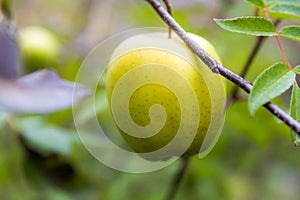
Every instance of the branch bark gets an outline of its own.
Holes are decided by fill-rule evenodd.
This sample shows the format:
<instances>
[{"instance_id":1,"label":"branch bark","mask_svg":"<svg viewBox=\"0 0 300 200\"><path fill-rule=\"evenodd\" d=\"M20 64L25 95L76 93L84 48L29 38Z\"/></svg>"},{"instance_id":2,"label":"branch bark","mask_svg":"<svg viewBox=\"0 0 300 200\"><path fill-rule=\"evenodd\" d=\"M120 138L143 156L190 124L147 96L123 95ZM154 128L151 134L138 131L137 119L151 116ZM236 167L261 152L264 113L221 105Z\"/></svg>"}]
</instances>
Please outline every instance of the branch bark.
<instances>
[{"instance_id":1,"label":"branch bark","mask_svg":"<svg viewBox=\"0 0 300 200\"><path fill-rule=\"evenodd\" d=\"M2 12L4 16L7 20L11 20L12 18L11 2L11 0L2 0L1 7Z\"/></svg>"},{"instance_id":2,"label":"branch bark","mask_svg":"<svg viewBox=\"0 0 300 200\"><path fill-rule=\"evenodd\" d=\"M166 200L172 200L175 198L175 194L176 195L180 185L187 170L189 161L190 160L189 157L182 157L180 161L181 161L180 165L177 172L176 173L171 183L171 186L169 191L166 197Z\"/></svg>"},{"instance_id":3,"label":"branch bark","mask_svg":"<svg viewBox=\"0 0 300 200\"><path fill-rule=\"evenodd\" d=\"M173 29L173 30L187 45L213 72L220 74L233 83L248 93L250 93L252 86L251 82L244 79L240 76L234 73L215 60L199 45L189 37L188 33L183 29L167 11L162 5L159 0L145 0L151 5L166 24ZM292 129L300 136L300 123L298 122L272 102L268 102L263 106L268 110L274 115L281 120Z\"/></svg>"}]
</instances>

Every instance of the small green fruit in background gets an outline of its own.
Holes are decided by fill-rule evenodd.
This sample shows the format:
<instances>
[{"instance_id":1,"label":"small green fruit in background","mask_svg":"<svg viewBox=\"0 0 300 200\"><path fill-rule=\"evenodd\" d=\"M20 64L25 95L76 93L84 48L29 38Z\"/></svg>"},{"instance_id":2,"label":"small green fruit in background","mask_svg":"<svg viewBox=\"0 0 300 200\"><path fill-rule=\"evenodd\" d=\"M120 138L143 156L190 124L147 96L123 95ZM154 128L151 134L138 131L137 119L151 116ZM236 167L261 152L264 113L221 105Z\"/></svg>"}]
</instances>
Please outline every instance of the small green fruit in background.
<instances>
[{"instance_id":1,"label":"small green fruit in background","mask_svg":"<svg viewBox=\"0 0 300 200\"><path fill-rule=\"evenodd\" d=\"M223 124L224 118L224 110L226 99L224 79L219 75L213 73L190 50L174 33L170 40L166 33L158 32L136 35L126 40L118 46L112 56L107 72L107 95L116 125L129 146L143 157L150 160L164 160L173 156L192 155L200 153L200 156L205 156L215 144ZM194 34L189 35L218 62L220 60L212 45L205 39ZM131 127L132 121L137 127ZM156 133L151 134L150 128ZM181 134L176 135L180 129ZM159 153L150 154L156 151ZM187 94L192 94L191 98Z\"/></svg>"},{"instance_id":2,"label":"small green fruit in background","mask_svg":"<svg viewBox=\"0 0 300 200\"><path fill-rule=\"evenodd\" d=\"M29 26L19 30L19 40L21 48L21 51L24 63L26 67L25 71L30 72L35 71L42 68L56 68L57 63L58 59L61 49L61 44L57 37L54 33L47 29L42 27L36 26Z\"/></svg>"}]
</instances>

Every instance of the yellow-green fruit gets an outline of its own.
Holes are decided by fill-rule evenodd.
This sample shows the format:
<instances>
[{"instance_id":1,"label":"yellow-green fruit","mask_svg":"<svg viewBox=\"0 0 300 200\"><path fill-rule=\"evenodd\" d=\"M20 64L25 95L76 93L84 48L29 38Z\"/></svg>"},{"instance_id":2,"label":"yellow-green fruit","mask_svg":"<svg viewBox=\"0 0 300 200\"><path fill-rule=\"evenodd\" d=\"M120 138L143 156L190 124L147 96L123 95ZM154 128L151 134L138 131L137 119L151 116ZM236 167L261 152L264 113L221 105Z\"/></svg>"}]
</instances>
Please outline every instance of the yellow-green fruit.
<instances>
[{"instance_id":1,"label":"yellow-green fruit","mask_svg":"<svg viewBox=\"0 0 300 200\"><path fill-rule=\"evenodd\" d=\"M204 155L210 150L216 141L220 129L223 124L225 99L225 83L222 77L211 72L188 48L174 33L172 39L168 39L167 34L158 32L134 36L126 40L117 47L111 58L107 73L107 93L114 120L126 142L133 150L149 160L162 160L175 156L200 154ZM194 34L189 35L214 58L220 60L212 45L204 39Z\"/></svg>"},{"instance_id":2,"label":"yellow-green fruit","mask_svg":"<svg viewBox=\"0 0 300 200\"><path fill-rule=\"evenodd\" d=\"M24 28L19 31L19 38L21 49L22 56L28 71L34 71L38 69L45 68L55 68L55 65L57 65L58 56L60 55L61 45L56 35L47 29L42 27L36 26L30 26Z\"/></svg>"}]
</instances>

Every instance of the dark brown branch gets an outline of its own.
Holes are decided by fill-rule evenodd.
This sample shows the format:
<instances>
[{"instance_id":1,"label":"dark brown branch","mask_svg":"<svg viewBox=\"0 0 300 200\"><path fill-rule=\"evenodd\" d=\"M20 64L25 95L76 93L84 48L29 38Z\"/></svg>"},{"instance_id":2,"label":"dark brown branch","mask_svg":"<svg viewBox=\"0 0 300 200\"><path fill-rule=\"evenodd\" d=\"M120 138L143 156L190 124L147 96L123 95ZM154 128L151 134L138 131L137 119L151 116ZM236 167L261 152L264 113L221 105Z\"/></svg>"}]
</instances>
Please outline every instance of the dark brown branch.
<instances>
[{"instance_id":1,"label":"dark brown branch","mask_svg":"<svg viewBox=\"0 0 300 200\"><path fill-rule=\"evenodd\" d=\"M174 19L164 8L158 0L147 0L152 6L160 16L165 23L169 25L176 33L187 45L213 72L221 74L223 76L248 93L250 93L252 87L251 83L240 76L234 73L219 63L214 59L199 45L189 37L187 33ZM300 123L299 123L289 115L282 110L276 105L270 102L263 106L268 109L272 113L290 127L300 136Z\"/></svg>"},{"instance_id":2,"label":"dark brown branch","mask_svg":"<svg viewBox=\"0 0 300 200\"><path fill-rule=\"evenodd\" d=\"M261 48L263 43L267 37L262 36L258 36L255 44L244 66L240 75L241 77L245 78L245 77L249 70L252 64L260 49ZM227 108L233 103L237 100L239 95L238 96L239 87L235 86L232 92L232 94L227 103L226 108ZM281 20L276 20L274 23L275 27L277 27ZM257 10L256 11L257 13Z\"/></svg>"},{"instance_id":3,"label":"dark brown branch","mask_svg":"<svg viewBox=\"0 0 300 200\"><path fill-rule=\"evenodd\" d=\"M263 42L266 38L267 37L259 36L258 35L257 40L252 52L251 53L240 75L241 77L245 77L245 76L249 70L252 63L253 63L254 59L255 58L263 43Z\"/></svg>"},{"instance_id":4,"label":"dark brown branch","mask_svg":"<svg viewBox=\"0 0 300 200\"><path fill-rule=\"evenodd\" d=\"M180 161L181 161L180 165L177 172L173 178L173 179L170 186L171 186L170 190L169 190L167 195L166 200L172 200L174 199L176 194L178 191L178 189L187 170L189 161L189 157L182 157Z\"/></svg>"},{"instance_id":5,"label":"dark brown branch","mask_svg":"<svg viewBox=\"0 0 300 200\"><path fill-rule=\"evenodd\" d=\"M255 44L250 54L250 55L247 60L245 65L244 66L240 75L243 79L248 72L252 63L253 63L254 59L256 56L263 43L263 42L266 38L267 37L258 36ZM226 108L227 108L233 103L237 100L238 95L239 87L235 86L232 92L232 94L227 102Z\"/></svg>"},{"instance_id":6,"label":"dark brown branch","mask_svg":"<svg viewBox=\"0 0 300 200\"><path fill-rule=\"evenodd\" d=\"M252 63L253 63L254 59L256 56L258 52L261 47L263 42L266 38L267 37L258 36L255 44L247 61L240 75L243 79L248 72ZM232 93L231 98L234 102L235 101L237 96L238 96L238 89L240 89L236 86L235 86ZM227 106L228 108L228 105Z\"/></svg>"}]
</instances>

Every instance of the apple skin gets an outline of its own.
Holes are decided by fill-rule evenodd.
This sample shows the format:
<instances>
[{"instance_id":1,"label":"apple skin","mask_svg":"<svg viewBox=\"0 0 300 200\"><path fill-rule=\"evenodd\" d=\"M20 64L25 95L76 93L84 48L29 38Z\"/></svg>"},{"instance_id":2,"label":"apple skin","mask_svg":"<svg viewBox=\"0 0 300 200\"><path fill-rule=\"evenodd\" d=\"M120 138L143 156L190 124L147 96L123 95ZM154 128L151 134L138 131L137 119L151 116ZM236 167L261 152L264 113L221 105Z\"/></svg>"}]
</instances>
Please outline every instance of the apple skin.
<instances>
[{"instance_id":1,"label":"apple skin","mask_svg":"<svg viewBox=\"0 0 300 200\"><path fill-rule=\"evenodd\" d=\"M39 26L29 26L19 30L19 39L21 50L22 58L25 64L27 72L32 72L42 68L55 68L58 62L58 58L61 51L61 44L57 37L54 33L47 29Z\"/></svg>"},{"instance_id":2,"label":"apple skin","mask_svg":"<svg viewBox=\"0 0 300 200\"><path fill-rule=\"evenodd\" d=\"M134 135L125 131L124 127L120 127L120 124L116 122L117 127L127 143L134 151L141 154L141 156L149 160L164 160L174 156L178 156L193 155L199 153L202 146L206 146L204 151L209 151L216 141L214 135L218 135L219 129L222 127L224 118L224 109L226 100L225 89L225 81L221 76L213 73L201 62L178 37L174 36L169 40L166 33L160 32L137 35L126 40L118 46L112 56L107 72L107 95L114 118L118 117L118 110L114 107L112 99L118 82L127 74L139 69L141 67L147 65L153 65L153 70L149 67L150 70L145 74L137 72L131 76L131 81L138 82L148 81L149 83L137 88L131 95L130 100L123 98L121 93L119 101L129 101L129 108L130 117L120 117L125 123L130 118L139 126L145 127L152 123L151 110L152 105L161 105L165 110L166 114L165 119L161 118L165 123L158 133L150 137L145 136L146 133L138 129ZM182 95L183 91L192 89L196 97L200 118L197 122L197 117L191 110L187 113L183 113L182 107L193 106L191 101L180 102L177 95ZM187 120L192 122L196 121L197 128L194 136L189 125L184 126L182 130L185 134L179 136L179 139L161 153L152 155L148 153L160 150L173 140L181 124L182 116ZM174 90L181 91L176 94L168 87L151 81L153 77L161 76L162 80L169 80L175 84L179 80L178 76L182 77L188 83L189 87L178 86ZM190 34L191 37L201 46L215 59L220 62L220 59L211 44L200 36ZM208 142L203 142L208 132L210 134ZM169 69L176 73L165 73Z\"/></svg>"}]
</instances>

